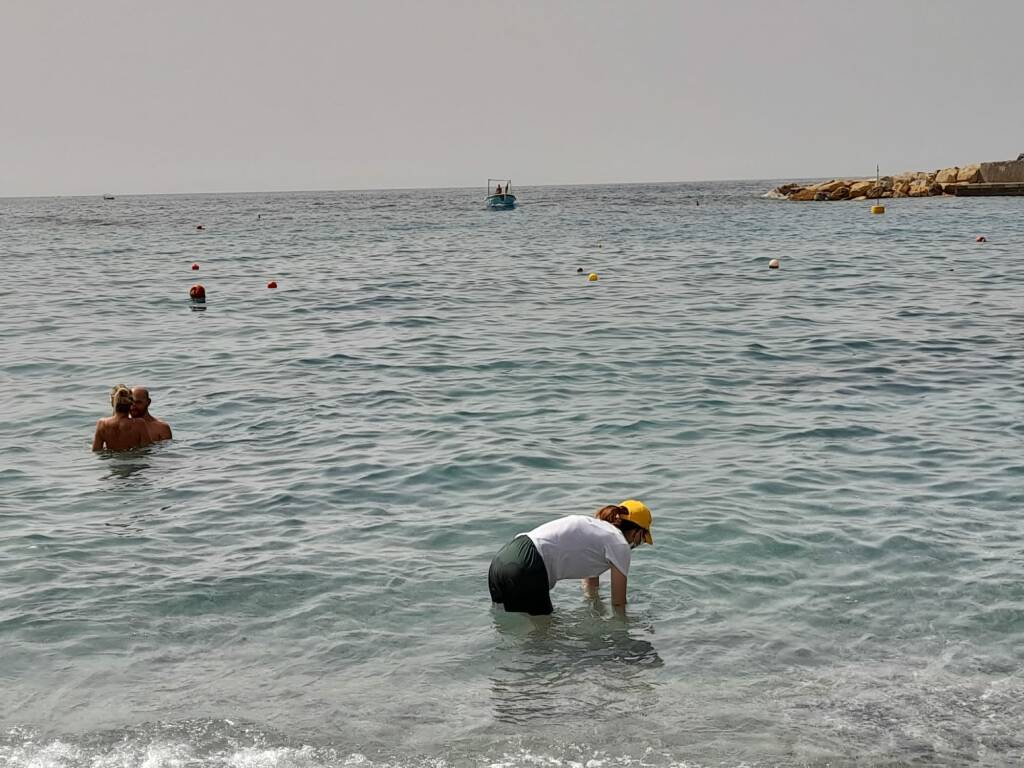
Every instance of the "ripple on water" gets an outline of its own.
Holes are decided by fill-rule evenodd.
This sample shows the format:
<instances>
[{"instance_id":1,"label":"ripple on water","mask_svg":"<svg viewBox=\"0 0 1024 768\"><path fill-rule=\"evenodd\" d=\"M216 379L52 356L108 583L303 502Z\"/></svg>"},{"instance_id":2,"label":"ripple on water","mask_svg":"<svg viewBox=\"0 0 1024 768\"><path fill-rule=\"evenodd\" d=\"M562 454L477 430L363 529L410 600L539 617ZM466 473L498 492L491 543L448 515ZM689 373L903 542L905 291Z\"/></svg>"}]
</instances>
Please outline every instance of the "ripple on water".
<instances>
[{"instance_id":1,"label":"ripple on water","mask_svg":"<svg viewBox=\"0 0 1024 768\"><path fill-rule=\"evenodd\" d=\"M1018 340L1024 296L1013 271L1024 225L1009 199L896 201L883 221L851 206L788 206L759 199L761 183L529 189L511 215L488 215L472 190L2 200L11 295L32 296L41 268L49 277L47 299L0 305L3 462L0 474L0 648L2 658L0 763L14 766L181 765L605 765L1010 764L1021 759L1021 625L1021 403L1024 375ZM505 539L562 513L584 513L633 495L652 505L656 546L635 552L626 622L567 583L555 588L556 617L543 624L490 611L484 577L489 558ZM156 413L174 424L175 442L119 456L88 454L89 436L116 381L150 385ZM963 242L963 221L999 236L982 258ZM187 308L194 260L210 298L203 314ZM784 269L769 274L763 262L782 253ZM584 283L575 269L601 272L600 283ZM702 206L679 206L680 195L700 197Z\"/></svg>"}]
</instances>

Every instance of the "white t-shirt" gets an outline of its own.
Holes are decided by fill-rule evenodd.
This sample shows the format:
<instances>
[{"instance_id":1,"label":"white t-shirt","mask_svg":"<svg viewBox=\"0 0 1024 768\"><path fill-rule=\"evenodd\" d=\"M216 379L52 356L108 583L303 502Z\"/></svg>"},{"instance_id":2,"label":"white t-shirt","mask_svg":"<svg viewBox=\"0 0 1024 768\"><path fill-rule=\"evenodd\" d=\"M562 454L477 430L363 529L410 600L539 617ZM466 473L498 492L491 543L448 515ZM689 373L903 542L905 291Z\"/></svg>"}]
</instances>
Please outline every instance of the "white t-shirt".
<instances>
[{"instance_id":1,"label":"white t-shirt","mask_svg":"<svg viewBox=\"0 0 1024 768\"><path fill-rule=\"evenodd\" d=\"M620 530L612 524L593 517L570 515L544 524L522 535L528 536L536 547L546 566L550 589L561 579L597 577L612 565L624 574L628 573L630 562L631 550Z\"/></svg>"}]
</instances>

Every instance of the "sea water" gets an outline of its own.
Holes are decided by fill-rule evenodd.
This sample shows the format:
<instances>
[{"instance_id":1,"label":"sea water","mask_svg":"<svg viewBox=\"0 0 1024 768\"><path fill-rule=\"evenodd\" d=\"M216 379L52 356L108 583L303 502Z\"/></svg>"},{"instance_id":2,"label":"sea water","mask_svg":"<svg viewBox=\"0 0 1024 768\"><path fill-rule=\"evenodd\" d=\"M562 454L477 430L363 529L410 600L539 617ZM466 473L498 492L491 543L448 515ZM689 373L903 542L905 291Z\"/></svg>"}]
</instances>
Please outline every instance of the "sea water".
<instances>
[{"instance_id":1,"label":"sea water","mask_svg":"<svg viewBox=\"0 0 1024 768\"><path fill-rule=\"evenodd\" d=\"M871 216L870 201L796 204L760 198L773 182L519 188L516 211L484 211L484 189L0 200L0 349L0 765L12 768L262 768L494 766L1008 765L1024 761L1024 215L1024 198L889 200L884 216ZM558 584L546 622L493 610L485 586L489 559L509 537L563 514L585 514L632 496L652 507L654 545L634 552L626 616L584 598L577 583ZM95 420L109 414L108 388L117 383L150 387L153 413L171 423L175 440L123 454L89 452ZM187 299L194 282L207 288L202 308Z\"/></svg>"}]
</instances>

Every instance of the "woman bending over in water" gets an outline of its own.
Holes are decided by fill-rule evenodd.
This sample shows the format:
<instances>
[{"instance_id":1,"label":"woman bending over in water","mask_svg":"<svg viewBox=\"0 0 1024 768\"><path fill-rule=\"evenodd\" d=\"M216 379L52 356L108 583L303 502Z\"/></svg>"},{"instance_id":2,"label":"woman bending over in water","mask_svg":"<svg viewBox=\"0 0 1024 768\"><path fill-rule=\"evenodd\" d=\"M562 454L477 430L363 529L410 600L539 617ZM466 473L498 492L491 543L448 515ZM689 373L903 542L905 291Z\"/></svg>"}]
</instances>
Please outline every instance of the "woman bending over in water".
<instances>
[{"instance_id":1,"label":"woman bending over in water","mask_svg":"<svg viewBox=\"0 0 1024 768\"><path fill-rule=\"evenodd\" d=\"M596 591L600 574L610 570L612 604L620 607L626 604L627 578L632 550L642 543L653 544L651 533L652 518L650 510L640 501L629 499L618 505L604 506L592 517L572 515L553 520L525 533L518 534L498 552L490 565L488 583L492 601L503 606L506 612L525 612L531 615L547 615L553 613L550 591L560 579L581 578L586 589Z\"/></svg>"}]
</instances>

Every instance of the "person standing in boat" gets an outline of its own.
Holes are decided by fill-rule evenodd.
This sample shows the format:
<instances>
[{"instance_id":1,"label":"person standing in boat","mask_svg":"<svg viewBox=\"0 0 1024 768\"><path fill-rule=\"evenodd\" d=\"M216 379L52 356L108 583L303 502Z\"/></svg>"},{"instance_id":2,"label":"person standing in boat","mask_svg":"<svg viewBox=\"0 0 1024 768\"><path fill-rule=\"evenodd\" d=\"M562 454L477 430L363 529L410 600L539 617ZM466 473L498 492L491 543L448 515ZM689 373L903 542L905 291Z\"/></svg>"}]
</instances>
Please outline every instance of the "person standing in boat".
<instances>
[{"instance_id":1,"label":"person standing in boat","mask_svg":"<svg viewBox=\"0 0 1024 768\"><path fill-rule=\"evenodd\" d=\"M502 187L500 183L498 183L496 187L496 191L495 194L498 195L503 195Z\"/></svg>"}]
</instances>

